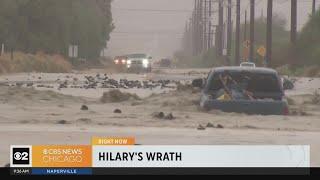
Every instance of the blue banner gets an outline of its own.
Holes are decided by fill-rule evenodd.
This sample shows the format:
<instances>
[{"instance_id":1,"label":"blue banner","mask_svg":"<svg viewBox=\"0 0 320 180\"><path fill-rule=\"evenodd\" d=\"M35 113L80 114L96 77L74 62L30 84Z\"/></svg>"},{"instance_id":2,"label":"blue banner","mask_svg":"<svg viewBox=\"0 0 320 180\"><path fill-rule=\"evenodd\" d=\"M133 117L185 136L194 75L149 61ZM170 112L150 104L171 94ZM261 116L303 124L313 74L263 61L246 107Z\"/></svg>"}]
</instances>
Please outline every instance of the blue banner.
<instances>
[{"instance_id":1,"label":"blue banner","mask_svg":"<svg viewBox=\"0 0 320 180\"><path fill-rule=\"evenodd\" d=\"M90 168L32 168L32 175L92 175L92 169Z\"/></svg>"}]
</instances>

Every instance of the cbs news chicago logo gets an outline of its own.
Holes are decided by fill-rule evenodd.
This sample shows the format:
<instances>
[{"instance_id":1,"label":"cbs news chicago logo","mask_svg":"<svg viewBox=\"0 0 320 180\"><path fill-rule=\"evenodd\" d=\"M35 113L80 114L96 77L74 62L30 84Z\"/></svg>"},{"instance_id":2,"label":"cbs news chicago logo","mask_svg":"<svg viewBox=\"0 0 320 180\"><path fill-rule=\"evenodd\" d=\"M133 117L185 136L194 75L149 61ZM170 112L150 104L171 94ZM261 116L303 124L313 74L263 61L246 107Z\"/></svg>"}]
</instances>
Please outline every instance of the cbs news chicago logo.
<instances>
[{"instance_id":1,"label":"cbs news chicago logo","mask_svg":"<svg viewBox=\"0 0 320 180\"><path fill-rule=\"evenodd\" d=\"M31 167L32 165L32 146L22 145L13 145L11 146L10 147L10 167Z\"/></svg>"}]
</instances>

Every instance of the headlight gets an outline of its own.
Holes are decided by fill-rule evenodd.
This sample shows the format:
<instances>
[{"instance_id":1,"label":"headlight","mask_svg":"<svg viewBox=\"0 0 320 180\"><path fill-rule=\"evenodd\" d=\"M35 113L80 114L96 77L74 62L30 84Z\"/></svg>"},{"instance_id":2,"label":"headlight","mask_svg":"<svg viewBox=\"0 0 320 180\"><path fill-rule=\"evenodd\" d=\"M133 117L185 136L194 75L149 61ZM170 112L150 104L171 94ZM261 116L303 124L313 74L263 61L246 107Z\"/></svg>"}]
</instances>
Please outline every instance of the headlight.
<instances>
[{"instance_id":1,"label":"headlight","mask_svg":"<svg viewBox=\"0 0 320 180\"><path fill-rule=\"evenodd\" d=\"M126 64L126 60L123 59L122 62L122 64Z\"/></svg>"},{"instance_id":2,"label":"headlight","mask_svg":"<svg viewBox=\"0 0 320 180\"><path fill-rule=\"evenodd\" d=\"M149 60L145 59L143 61L143 65L147 66L148 64L149 66Z\"/></svg>"},{"instance_id":3,"label":"headlight","mask_svg":"<svg viewBox=\"0 0 320 180\"><path fill-rule=\"evenodd\" d=\"M131 63L131 60L127 60L127 64L130 65L131 65L132 61Z\"/></svg>"},{"instance_id":4,"label":"headlight","mask_svg":"<svg viewBox=\"0 0 320 180\"><path fill-rule=\"evenodd\" d=\"M119 60L115 60L114 62L115 64L119 64Z\"/></svg>"}]
</instances>

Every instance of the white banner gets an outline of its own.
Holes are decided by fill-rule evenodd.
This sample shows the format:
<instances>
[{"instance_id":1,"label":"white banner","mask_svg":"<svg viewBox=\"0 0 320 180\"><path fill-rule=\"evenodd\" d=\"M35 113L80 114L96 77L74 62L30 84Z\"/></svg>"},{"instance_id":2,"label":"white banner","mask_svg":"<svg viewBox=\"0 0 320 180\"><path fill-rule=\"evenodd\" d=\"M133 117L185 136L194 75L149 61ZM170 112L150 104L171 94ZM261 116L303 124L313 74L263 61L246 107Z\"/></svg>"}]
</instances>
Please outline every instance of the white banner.
<instances>
[{"instance_id":1,"label":"white banner","mask_svg":"<svg viewBox=\"0 0 320 180\"><path fill-rule=\"evenodd\" d=\"M93 167L180 167L184 168L189 167L204 167L208 168L221 167L310 167L310 146L93 146L92 157Z\"/></svg>"}]
</instances>

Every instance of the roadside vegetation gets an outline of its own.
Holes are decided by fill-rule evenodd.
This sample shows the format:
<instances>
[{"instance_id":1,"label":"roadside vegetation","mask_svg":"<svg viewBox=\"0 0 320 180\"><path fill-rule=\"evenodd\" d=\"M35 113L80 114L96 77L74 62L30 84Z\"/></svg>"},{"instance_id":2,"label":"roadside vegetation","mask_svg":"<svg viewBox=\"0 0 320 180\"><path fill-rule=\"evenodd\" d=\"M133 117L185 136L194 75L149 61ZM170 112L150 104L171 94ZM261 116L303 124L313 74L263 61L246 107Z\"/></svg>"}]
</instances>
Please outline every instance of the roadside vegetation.
<instances>
[{"instance_id":1,"label":"roadside vegetation","mask_svg":"<svg viewBox=\"0 0 320 180\"><path fill-rule=\"evenodd\" d=\"M320 10L318 10L316 14L310 18L309 22L305 26L299 33L296 45L292 45L289 41L290 37L290 33L286 28L286 20L279 16L275 15L273 18L273 57L270 66L278 70L282 75L316 77L320 77ZM183 46L182 50L175 53L175 57L177 60L177 65L183 67L200 67L204 68L227 65L227 61L226 57L218 57L215 51L216 48L214 47L199 55L195 56L191 55L192 51L189 46ZM263 17L256 19L255 26L256 30L255 33L255 49L257 49L261 46L266 46L266 18ZM256 53L254 62L260 66L263 66L263 58ZM241 38L240 42L245 42L244 33L245 25L241 24ZM234 64L234 46L235 42L233 36L231 63ZM242 58L244 52L242 44L241 45L240 52ZM246 28L248 33L245 37L249 38L249 23Z\"/></svg>"},{"instance_id":2,"label":"roadside vegetation","mask_svg":"<svg viewBox=\"0 0 320 180\"><path fill-rule=\"evenodd\" d=\"M320 65L316 65L312 66L310 65L306 65L296 66L287 64L282 66L276 67L276 70L280 73L278 74L290 76L305 77L320 77Z\"/></svg>"},{"instance_id":3,"label":"roadside vegetation","mask_svg":"<svg viewBox=\"0 0 320 180\"><path fill-rule=\"evenodd\" d=\"M111 0L69 0L65 1L59 0L0 0L0 55L1 53L1 45L4 44L4 48L6 55L1 59L2 63L9 63L10 68L6 67L1 67L2 71L46 71L50 72L55 71L66 71L69 67L64 68L59 66L68 57L69 46L74 45L78 46L78 58L95 63L100 56L101 50L107 47L107 42L110 38L109 35L114 28L112 21L111 6ZM31 54L36 54L38 51L48 55L43 56L48 59L38 59L42 56ZM57 64L57 66L47 67L46 64ZM9 62L7 54L10 54L10 59L14 62ZM63 61L51 62L58 59L64 59ZM26 59L26 63L21 61ZM41 62L47 60L49 62Z\"/></svg>"},{"instance_id":4,"label":"roadside vegetation","mask_svg":"<svg viewBox=\"0 0 320 180\"><path fill-rule=\"evenodd\" d=\"M0 73L4 73L27 72L36 72L57 73L63 73L70 72L72 68L72 66L68 61L67 59L60 55L47 55L43 53L31 54L27 54L19 52L15 52L14 54L14 58L12 60L10 54L5 54L1 56L0 57Z\"/></svg>"}]
</instances>

